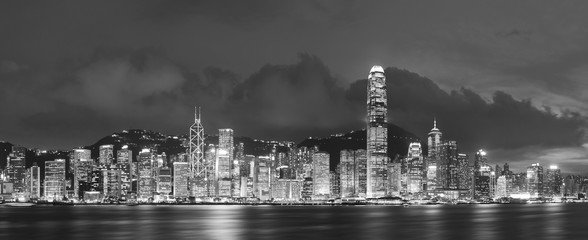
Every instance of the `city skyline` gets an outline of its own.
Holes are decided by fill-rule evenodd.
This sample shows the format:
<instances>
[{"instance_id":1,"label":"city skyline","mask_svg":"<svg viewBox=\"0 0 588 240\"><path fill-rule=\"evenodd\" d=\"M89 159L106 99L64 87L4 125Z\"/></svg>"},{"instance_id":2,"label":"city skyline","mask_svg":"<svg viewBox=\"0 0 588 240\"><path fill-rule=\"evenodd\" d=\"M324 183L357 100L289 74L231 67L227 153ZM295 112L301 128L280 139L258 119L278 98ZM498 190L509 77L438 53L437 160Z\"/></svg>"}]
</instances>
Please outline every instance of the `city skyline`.
<instances>
[{"instance_id":1,"label":"city skyline","mask_svg":"<svg viewBox=\"0 0 588 240\"><path fill-rule=\"evenodd\" d=\"M1 100L0 139L28 147L68 149L90 144L101 137L123 129L151 129L169 134L185 134L185 123L192 120L194 105L205 107L203 123L210 129L231 128L241 135L255 138L299 141L307 137L319 137L365 128L365 69L377 63L386 69L389 100L388 121L422 137L431 129L431 119L436 117L447 138L457 141L464 151L471 153L484 147L493 160L521 168L529 162L554 163L574 169L588 169L588 151L584 131L586 124L584 54L583 45L586 35L582 3L514 4L504 0L489 5L461 1L421 4L391 2L372 2L382 7L369 13L353 1L338 3L290 3L282 5L261 1L253 3L167 2L154 1L100 4L43 3L31 4L7 1L2 3L0 23L4 38L0 40L0 81L4 87L0 91ZM366 37L377 31L379 38Z\"/></svg>"}]
</instances>

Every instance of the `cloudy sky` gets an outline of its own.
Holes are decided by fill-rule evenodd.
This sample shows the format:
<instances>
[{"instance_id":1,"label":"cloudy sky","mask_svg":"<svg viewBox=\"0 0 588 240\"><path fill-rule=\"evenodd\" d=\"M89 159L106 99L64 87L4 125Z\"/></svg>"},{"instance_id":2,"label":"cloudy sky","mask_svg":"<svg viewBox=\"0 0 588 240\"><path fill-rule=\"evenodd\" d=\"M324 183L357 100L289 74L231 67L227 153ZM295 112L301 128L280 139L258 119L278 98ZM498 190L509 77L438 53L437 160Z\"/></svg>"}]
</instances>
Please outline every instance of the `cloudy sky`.
<instances>
[{"instance_id":1,"label":"cloudy sky","mask_svg":"<svg viewBox=\"0 0 588 240\"><path fill-rule=\"evenodd\" d=\"M73 1L0 1L0 139L31 147L67 149L92 143L101 137L122 129L145 128L172 134L184 134L193 120L193 106L202 106L206 132L214 135L217 128L234 128L237 134L260 138L301 140L308 136L321 136L365 127L365 79L371 66L377 64L387 68L389 95L389 121L425 138L435 115L446 138L456 140L463 152L472 154L476 149L486 148L492 163L508 162L519 170L533 162L558 165L567 172L588 173L588 142L584 134L588 110L588 1L303 1L155 1Z\"/></svg>"}]
</instances>

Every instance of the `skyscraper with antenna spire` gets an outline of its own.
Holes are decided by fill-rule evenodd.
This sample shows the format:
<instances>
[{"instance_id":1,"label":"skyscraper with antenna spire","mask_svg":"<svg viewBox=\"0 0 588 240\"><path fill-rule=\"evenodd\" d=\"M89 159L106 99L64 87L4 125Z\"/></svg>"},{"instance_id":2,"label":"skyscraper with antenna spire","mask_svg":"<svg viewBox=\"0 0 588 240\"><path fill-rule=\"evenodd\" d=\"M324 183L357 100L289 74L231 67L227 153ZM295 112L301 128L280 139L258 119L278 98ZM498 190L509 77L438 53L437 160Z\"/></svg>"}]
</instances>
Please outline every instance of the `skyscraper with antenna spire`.
<instances>
[{"instance_id":1,"label":"skyscraper with antenna spire","mask_svg":"<svg viewBox=\"0 0 588 240\"><path fill-rule=\"evenodd\" d=\"M200 107L195 107L195 122L191 125L190 130L189 157L191 185L192 194L191 195L199 197L208 196L209 183L208 172L210 167L208 162L205 161L204 154L204 129L201 122L201 111Z\"/></svg>"},{"instance_id":2,"label":"skyscraper with antenna spire","mask_svg":"<svg viewBox=\"0 0 588 240\"><path fill-rule=\"evenodd\" d=\"M440 167L436 165L439 158L442 141L442 135L441 131L437 127L437 123L436 118L434 118L433 127L428 135L428 151L426 164L427 172L426 176L427 180L427 191L434 191L437 187L437 168Z\"/></svg>"}]
</instances>

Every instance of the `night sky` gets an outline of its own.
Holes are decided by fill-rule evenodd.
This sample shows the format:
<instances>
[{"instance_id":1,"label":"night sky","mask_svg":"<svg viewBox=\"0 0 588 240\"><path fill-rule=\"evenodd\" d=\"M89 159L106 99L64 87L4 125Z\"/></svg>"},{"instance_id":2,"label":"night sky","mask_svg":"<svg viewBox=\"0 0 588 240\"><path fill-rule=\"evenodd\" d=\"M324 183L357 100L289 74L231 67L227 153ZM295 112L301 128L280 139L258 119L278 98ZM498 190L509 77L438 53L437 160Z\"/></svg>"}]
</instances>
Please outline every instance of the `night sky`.
<instances>
[{"instance_id":1,"label":"night sky","mask_svg":"<svg viewBox=\"0 0 588 240\"><path fill-rule=\"evenodd\" d=\"M0 1L0 139L29 147L69 149L90 144L112 132L133 128L149 129L171 134L186 134L193 119L193 106L201 106L206 134L216 134L218 128L233 128L236 135L267 139L299 141L309 136L324 136L365 127L365 80L372 65L383 65L389 74L389 121L425 138L435 116L445 138L456 140L462 151L471 155L481 147L488 151L490 163L509 164L517 170L536 162L546 165L558 163L564 172L588 173L588 141L584 134L588 107L588 1L255 1Z\"/></svg>"}]
</instances>

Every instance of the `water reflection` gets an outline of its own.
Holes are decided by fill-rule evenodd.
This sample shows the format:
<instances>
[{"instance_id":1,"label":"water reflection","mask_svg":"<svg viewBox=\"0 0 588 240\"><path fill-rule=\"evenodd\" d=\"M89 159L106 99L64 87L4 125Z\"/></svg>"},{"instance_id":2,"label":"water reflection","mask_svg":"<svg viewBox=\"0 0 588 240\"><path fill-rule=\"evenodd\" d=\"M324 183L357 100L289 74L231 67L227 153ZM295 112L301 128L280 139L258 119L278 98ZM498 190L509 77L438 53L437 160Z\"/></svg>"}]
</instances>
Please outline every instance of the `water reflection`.
<instances>
[{"instance_id":1,"label":"water reflection","mask_svg":"<svg viewBox=\"0 0 588 240\"><path fill-rule=\"evenodd\" d=\"M588 204L558 204L532 205L506 205L412 206L407 208L387 206L337 206L333 207L305 206L139 206L135 207L119 206L109 206L93 207L87 206L59 207L11 208L0 207L0 239L139 239L323 239L535 239L584 239L587 230L583 221Z\"/></svg>"}]
</instances>

